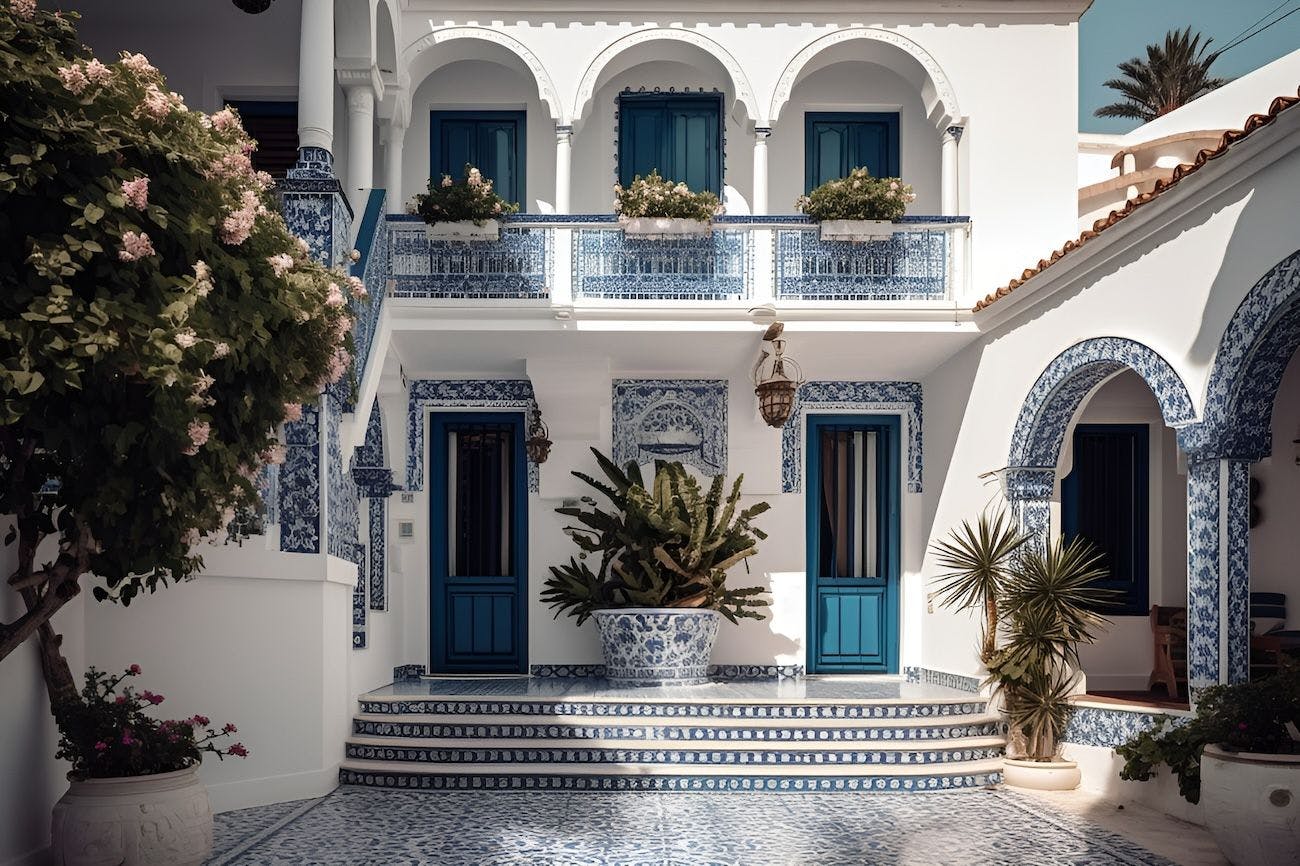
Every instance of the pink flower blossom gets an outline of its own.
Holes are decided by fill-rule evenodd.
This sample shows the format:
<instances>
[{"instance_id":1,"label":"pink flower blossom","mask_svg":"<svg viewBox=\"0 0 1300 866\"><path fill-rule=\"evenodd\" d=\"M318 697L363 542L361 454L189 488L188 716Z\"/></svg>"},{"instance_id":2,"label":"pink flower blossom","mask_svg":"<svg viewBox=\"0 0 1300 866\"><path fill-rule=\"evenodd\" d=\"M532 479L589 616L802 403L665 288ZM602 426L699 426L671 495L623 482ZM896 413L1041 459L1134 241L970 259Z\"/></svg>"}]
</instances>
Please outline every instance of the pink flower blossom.
<instances>
[{"instance_id":1,"label":"pink flower blossom","mask_svg":"<svg viewBox=\"0 0 1300 866\"><path fill-rule=\"evenodd\" d=\"M284 411L285 421L294 422L302 419L302 404L296 403L284 403Z\"/></svg>"},{"instance_id":2,"label":"pink flower blossom","mask_svg":"<svg viewBox=\"0 0 1300 866\"><path fill-rule=\"evenodd\" d=\"M363 280L356 276L348 276L348 283L349 290L353 297L361 299L368 297L368 292Z\"/></svg>"},{"instance_id":3,"label":"pink flower blossom","mask_svg":"<svg viewBox=\"0 0 1300 866\"><path fill-rule=\"evenodd\" d=\"M330 366L326 374L326 384L336 383L346 371L352 360L350 353L342 346L338 346L331 358L330 362Z\"/></svg>"},{"instance_id":4,"label":"pink flower blossom","mask_svg":"<svg viewBox=\"0 0 1300 866\"><path fill-rule=\"evenodd\" d=\"M202 446L208 441L211 430L209 422L196 420L191 422L188 427L188 433L190 440L190 446L185 449L184 453L191 456L196 455Z\"/></svg>"},{"instance_id":5,"label":"pink flower blossom","mask_svg":"<svg viewBox=\"0 0 1300 866\"><path fill-rule=\"evenodd\" d=\"M197 336L192 329L187 328L178 331L174 338L175 343L182 348L190 348L196 344L198 340Z\"/></svg>"},{"instance_id":6,"label":"pink flower blossom","mask_svg":"<svg viewBox=\"0 0 1300 866\"><path fill-rule=\"evenodd\" d=\"M22 20L29 20L34 16L36 9L36 4L35 0L11 0L10 6L13 13L16 17Z\"/></svg>"},{"instance_id":7,"label":"pink flower blossom","mask_svg":"<svg viewBox=\"0 0 1300 866\"><path fill-rule=\"evenodd\" d=\"M201 370L199 377L195 380L194 390L198 393L206 393L209 388L215 383L215 379Z\"/></svg>"},{"instance_id":8,"label":"pink flower blossom","mask_svg":"<svg viewBox=\"0 0 1300 866\"><path fill-rule=\"evenodd\" d=\"M293 267L294 263L293 259L288 253L281 253L276 255L268 257L267 260L277 278L281 277Z\"/></svg>"},{"instance_id":9,"label":"pink flower blossom","mask_svg":"<svg viewBox=\"0 0 1300 866\"><path fill-rule=\"evenodd\" d=\"M232 723L226 723L222 729L222 733L228 734L232 734L237 732L237 727Z\"/></svg>"},{"instance_id":10,"label":"pink flower blossom","mask_svg":"<svg viewBox=\"0 0 1300 866\"><path fill-rule=\"evenodd\" d=\"M254 177L255 182L261 190L265 191L274 185L274 179L267 171L256 171Z\"/></svg>"},{"instance_id":11,"label":"pink flower blossom","mask_svg":"<svg viewBox=\"0 0 1300 866\"><path fill-rule=\"evenodd\" d=\"M223 341L215 343L213 347L213 358L222 358L229 354L230 349L229 344Z\"/></svg>"},{"instance_id":12,"label":"pink flower blossom","mask_svg":"<svg viewBox=\"0 0 1300 866\"><path fill-rule=\"evenodd\" d=\"M102 84L111 78L112 72L110 68L97 59L92 59L86 65L85 72L89 80L96 84Z\"/></svg>"},{"instance_id":13,"label":"pink flower blossom","mask_svg":"<svg viewBox=\"0 0 1300 866\"><path fill-rule=\"evenodd\" d=\"M80 95L88 85L89 80L78 63L57 68L57 74L66 89L75 95Z\"/></svg>"},{"instance_id":14,"label":"pink flower blossom","mask_svg":"<svg viewBox=\"0 0 1300 866\"><path fill-rule=\"evenodd\" d=\"M282 444L277 443L269 446L261 452L261 459L266 463L274 465L282 465L286 457L286 447Z\"/></svg>"},{"instance_id":15,"label":"pink flower blossom","mask_svg":"<svg viewBox=\"0 0 1300 866\"><path fill-rule=\"evenodd\" d=\"M127 670L130 675L140 675L142 668L137 664L131 664Z\"/></svg>"},{"instance_id":16,"label":"pink flower blossom","mask_svg":"<svg viewBox=\"0 0 1300 866\"><path fill-rule=\"evenodd\" d=\"M115 703L119 705L127 703L127 695L118 695L115 699Z\"/></svg>"},{"instance_id":17,"label":"pink flower blossom","mask_svg":"<svg viewBox=\"0 0 1300 866\"><path fill-rule=\"evenodd\" d=\"M450 175L444 174L441 183L441 187L446 188L453 186L453 180Z\"/></svg>"},{"instance_id":18,"label":"pink flower blossom","mask_svg":"<svg viewBox=\"0 0 1300 866\"><path fill-rule=\"evenodd\" d=\"M200 531L196 528L190 528L181 536L182 543L189 547L197 545L201 537Z\"/></svg>"},{"instance_id":19,"label":"pink flower blossom","mask_svg":"<svg viewBox=\"0 0 1300 866\"><path fill-rule=\"evenodd\" d=\"M129 728L124 728L122 732L121 741L122 745L129 746L135 744L136 740L133 738L132 733Z\"/></svg>"},{"instance_id":20,"label":"pink flower blossom","mask_svg":"<svg viewBox=\"0 0 1300 866\"><path fill-rule=\"evenodd\" d=\"M139 210L143 210L147 207L149 179L146 175L130 180L122 182L122 193L131 206Z\"/></svg>"},{"instance_id":21,"label":"pink flower blossom","mask_svg":"<svg viewBox=\"0 0 1300 866\"><path fill-rule=\"evenodd\" d=\"M205 716L197 714L188 720L192 727L207 727L210 723L210 719Z\"/></svg>"},{"instance_id":22,"label":"pink flower blossom","mask_svg":"<svg viewBox=\"0 0 1300 866\"><path fill-rule=\"evenodd\" d=\"M208 175L225 179L244 179L252 177L254 173L250 157L245 153L226 153L212 164Z\"/></svg>"},{"instance_id":23,"label":"pink flower blossom","mask_svg":"<svg viewBox=\"0 0 1300 866\"><path fill-rule=\"evenodd\" d=\"M345 303L345 299L337 283L330 282L326 302L326 306L334 308L342 307Z\"/></svg>"},{"instance_id":24,"label":"pink flower blossom","mask_svg":"<svg viewBox=\"0 0 1300 866\"><path fill-rule=\"evenodd\" d=\"M295 237L294 239L296 247L303 256L309 256L311 251L308 243L302 237Z\"/></svg>"},{"instance_id":25,"label":"pink flower blossom","mask_svg":"<svg viewBox=\"0 0 1300 866\"><path fill-rule=\"evenodd\" d=\"M250 236L256 217L261 212L261 205L256 194L251 190L244 190L241 199L241 206L224 219L222 230L222 236L225 243L236 246L240 245Z\"/></svg>"},{"instance_id":26,"label":"pink flower blossom","mask_svg":"<svg viewBox=\"0 0 1300 866\"><path fill-rule=\"evenodd\" d=\"M108 746L107 743L101 740L95 743L94 746L95 751L101 752L107 750Z\"/></svg>"},{"instance_id":27,"label":"pink flower blossom","mask_svg":"<svg viewBox=\"0 0 1300 866\"><path fill-rule=\"evenodd\" d=\"M247 757L249 753L246 747L240 743L236 743L231 745L227 751L229 754L240 757Z\"/></svg>"},{"instance_id":28,"label":"pink flower blossom","mask_svg":"<svg viewBox=\"0 0 1300 866\"><path fill-rule=\"evenodd\" d=\"M161 704L164 700L164 696L152 692L148 690L143 690L140 695L143 700L154 706Z\"/></svg>"},{"instance_id":29,"label":"pink flower blossom","mask_svg":"<svg viewBox=\"0 0 1300 866\"><path fill-rule=\"evenodd\" d=\"M210 267L202 260L198 260L192 266L197 280L204 281L210 280L212 275Z\"/></svg>"},{"instance_id":30,"label":"pink flower blossom","mask_svg":"<svg viewBox=\"0 0 1300 866\"><path fill-rule=\"evenodd\" d=\"M135 53L123 52L121 59L121 65L138 76L149 76L156 74L157 70L148 60L143 54Z\"/></svg>"},{"instance_id":31,"label":"pink flower blossom","mask_svg":"<svg viewBox=\"0 0 1300 866\"><path fill-rule=\"evenodd\" d=\"M219 132L223 133L238 130L242 131L242 126L237 116L232 110L227 107L213 114L211 117L212 126Z\"/></svg>"},{"instance_id":32,"label":"pink flower blossom","mask_svg":"<svg viewBox=\"0 0 1300 866\"><path fill-rule=\"evenodd\" d=\"M133 112L134 116L138 117L146 115L156 120L163 120L169 115L175 106L174 101L155 84L150 84L146 87L144 96Z\"/></svg>"},{"instance_id":33,"label":"pink flower blossom","mask_svg":"<svg viewBox=\"0 0 1300 866\"><path fill-rule=\"evenodd\" d=\"M150 238L146 233L137 233L133 231L127 231L122 236L122 248L119 252L119 259L125 262L135 261L143 257L155 255L155 251Z\"/></svg>"}]
</instances>

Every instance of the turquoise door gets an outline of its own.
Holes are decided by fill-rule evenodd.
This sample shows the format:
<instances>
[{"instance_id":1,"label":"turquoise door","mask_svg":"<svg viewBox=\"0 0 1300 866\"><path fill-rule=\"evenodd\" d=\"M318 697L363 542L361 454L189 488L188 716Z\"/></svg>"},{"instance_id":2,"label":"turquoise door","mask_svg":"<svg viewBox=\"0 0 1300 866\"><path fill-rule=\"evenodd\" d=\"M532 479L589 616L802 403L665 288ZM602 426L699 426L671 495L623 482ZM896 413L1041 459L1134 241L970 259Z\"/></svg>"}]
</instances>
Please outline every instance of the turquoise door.
<instances>
[{"instance_id":1,"label":"turquoise door","mask_svg":"<svg viewBox=\"0 0 1300 866\"><path fill-rule=\"evenodd\" d=\"M433 414L430 423L430 551L430 637L431 673L526 673L526 573L527 467L523 441L523 416L511 413L467 414Z\"/></svg>"},{"instance_id":2,"label":"turquoise door","mask_svg":"<svg viewBox=\"0 0 1300 866\"><path fill-rule=\"evenodd\" d=\"M805 114L805 158L806 192L827 181L846 177L853 168L865 167L875 177L896 177L899 173L899 117L897 113L863 112L810 112Z\"/></svg>"},{"instance_id":3,"label":"turquoise door","mask_svg":"<svg viewBox=\"0 0 1300 866\"><path fill-rule=\"evenodd\" d=\"M693 191L711 191L721 196L723 167L721 125L722 100L720 94L689 94L665 95L653 94L623 94L619 100L619 182L625 186L631 183L635 176L646 176L656 169L665 180L686 183Z\"/></svg>"},{"instance_id":4,"label":"turquoise door","mask_svg":"<svg viewBox=\"0 0 1300 866\"><path fill-rule=\"evenodd\" d=\"M431 177L437 179L446 174L459 181L464 177L464 167L468 164L479 168L484 177L493 180L495 192L507 201L523 203L525 195L525 111L432 111L430 118L431 160Z\"/></svg>"},{"instance_id":5,"label":"turquoise door","mask_svg":"<svg viewBox=\"0 0 1300 866\"><path fill-rule=\"evenodd\" d=\"M808 668L812 673L898 673L899 597L899 422L896 416L808 416L806 507L807 516Z\"/></svg>"}]
</instances>

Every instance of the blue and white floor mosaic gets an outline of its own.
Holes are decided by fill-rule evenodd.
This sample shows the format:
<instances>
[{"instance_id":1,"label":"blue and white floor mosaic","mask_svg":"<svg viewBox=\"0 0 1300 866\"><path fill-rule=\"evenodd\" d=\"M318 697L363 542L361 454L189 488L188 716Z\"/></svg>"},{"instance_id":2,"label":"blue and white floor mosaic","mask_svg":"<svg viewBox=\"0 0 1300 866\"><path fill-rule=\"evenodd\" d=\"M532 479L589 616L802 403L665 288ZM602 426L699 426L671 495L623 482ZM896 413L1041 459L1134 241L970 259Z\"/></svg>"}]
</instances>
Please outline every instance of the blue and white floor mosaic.
<instances>
[{"instance_id":1,"label":"blue and white floor mosaic","mask_svg":"<svg viewBox=\"0 0 1300 866\"><path fill-rule=\"evenodd\" d=\"M375 864L438 864L442 866L493 864L598 864L684 866L688 864L745 864L749 866L846 866L850 864L1034 866L1173 866L1167 861L1120 837L1017 793L1004 790L918 795L862 794L755 794L741 797L708 793L406 792L342 787L324 798L226 813L216 816L216 854L208 866Z\"/></svg>"}]
</instances>

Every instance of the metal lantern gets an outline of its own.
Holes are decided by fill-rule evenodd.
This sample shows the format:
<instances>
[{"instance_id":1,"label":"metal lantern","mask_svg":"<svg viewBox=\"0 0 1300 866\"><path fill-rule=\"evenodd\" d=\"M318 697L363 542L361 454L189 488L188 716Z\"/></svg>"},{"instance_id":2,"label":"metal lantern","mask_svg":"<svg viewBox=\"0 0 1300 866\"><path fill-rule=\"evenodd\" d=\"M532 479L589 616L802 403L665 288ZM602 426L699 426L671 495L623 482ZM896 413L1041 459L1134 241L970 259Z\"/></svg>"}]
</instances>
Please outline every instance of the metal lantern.
<instances>
[{"instance_id":1,"label":"metal lantern","mask_svg":"<svg viewBox=\"0 0 1300 866\"><path fill-rule=\"evenodd\" d=\"M540 408L535 406L532 410L529 421L528 430L528 437L525 443L526 452L530 461L535 464L543 464L548 458L552 442L548 437L548 430L541 416Z\"/></svg>"},{"instance_id":2,"label":"metal lantern","mask_svg":"<svg viewBox=\"0 0 1300 866\"><path fill-rule=\"evenodd\" d=\"M782 323L774 322L763 335L763 342L771 344L771 351L764 347L754 367L752 375L762 417L769 426L780 428L787 422L792 413L796 392L804 380L801 368L797 362L784 355L785 340L780 339L784 327Z\"/></svg>"}]
</instances>

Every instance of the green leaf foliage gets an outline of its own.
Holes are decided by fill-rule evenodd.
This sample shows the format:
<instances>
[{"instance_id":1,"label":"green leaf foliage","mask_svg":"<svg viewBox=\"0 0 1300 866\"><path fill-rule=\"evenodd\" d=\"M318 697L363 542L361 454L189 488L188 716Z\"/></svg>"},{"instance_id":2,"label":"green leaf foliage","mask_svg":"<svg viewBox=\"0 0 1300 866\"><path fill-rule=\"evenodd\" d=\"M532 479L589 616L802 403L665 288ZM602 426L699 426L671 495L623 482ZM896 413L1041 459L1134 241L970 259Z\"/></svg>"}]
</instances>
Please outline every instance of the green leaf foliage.
<instances>
[{"instance_id":1,"label":"green leaf foliage","mask_svg":"<svg viewBox=\"0 0 1300 866\"><path fill-rule=\"evenodd\" d=\"M637 175L626 188L619 184L614 184L615 202L615 213L626 219L645 217L656 218L675 218L708 221L724 210L717 196L709 191L693 191L683 182L672 182L661 177L656 169L647 176Z\"/></svg>"},{"instance_id":2,"label":"green leaf foliage","mask_svg":"<svg viewBox=\"0 0 1300 866\"><path fill-rule=\"evenodd\" d=\"M541 597L544 603L583 622L596 610L622 607L699 608L717 610L734 623L740 618L763 619L761 608L770 604L762 587L735 588L727 585L727 571L757 553L756 543L767 535L753 525L753 519L770 509L766 501L740 508L742 476L738 476L727 492L722 476L714 477L707 490L678 462L656 461L654 477L647 488L637 463L622 469L595 449L591 449L607 483L580 472L572 473L610 501L611 510L599 509L595 499L585 496L581 506L558 508L557 512L575 521L565 529L581 552L561 566L552 566Z\"/></svg>"},{"instance_id":3,"label":"green leaf foliage","mask_svg":"<svg viewBox=\"0 0 1300 866\"><path fill-rule=\"evenodd\" d=\"M411 209L431 225L442 222L471 221L480 226L490 219L496 219L518 211L519 204L508 202L493 191L493 180L484 178L476 167L467 164L464 168L464 180L456 181L449 175L444 175L439 179L429 178L428 191L414 197Z\"/></svg>"},{"instance_id":4,"label":"green leaf foliage","mask_svg":"<svg viewBox=\"0 0 1300 866\"><path fill-rule=\"evenodd\" d=\"M914 188L895 177L874 178L865 167L851 169L848 177L827 181L796 201L796 208L814 221L835 220L883 220L896 221L904 215L908 204L915 200Z\"/></svg>"},{"instance_id":5,"label":"green leaf foliage","mask_svg":"<svg viewBox=\"0 0 1300 866\"><path fill-rule=\"evenodd\" d=\"M1210 69L1220 53L1207 50L1213 40L1208 38L1202 43L1200 33L1193 35L1189 26L1181 31L1168 31L1163 42L1147 45L1145 59L1136 57L1117 65L1122 77L1106 80L1103 85L1116 91L1123 99L1096 109L1095 116L1129 118L1149 122L1224 84L1226 79L1210 76Z\"/></svg>"}]
</instances>

